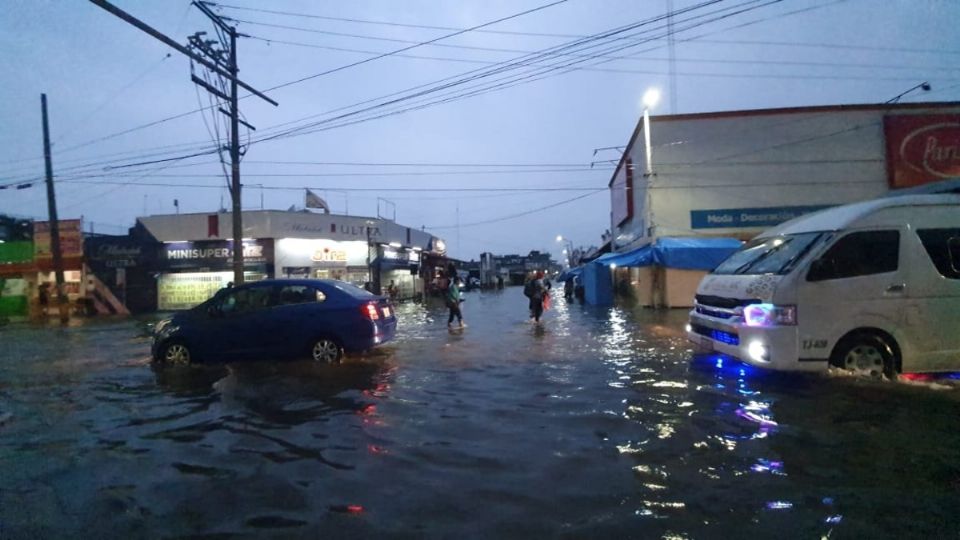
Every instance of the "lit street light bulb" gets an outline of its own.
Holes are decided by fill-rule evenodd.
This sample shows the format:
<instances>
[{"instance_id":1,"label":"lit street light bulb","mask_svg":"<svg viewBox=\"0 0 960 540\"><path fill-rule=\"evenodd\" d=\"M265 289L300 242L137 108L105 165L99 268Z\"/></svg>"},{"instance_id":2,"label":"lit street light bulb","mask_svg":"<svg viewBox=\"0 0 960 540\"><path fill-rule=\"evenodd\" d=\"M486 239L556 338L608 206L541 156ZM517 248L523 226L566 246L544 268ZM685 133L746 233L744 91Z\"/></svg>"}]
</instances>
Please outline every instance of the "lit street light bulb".
<instances>
[{"instance_id":1,"label":"lit street light bulb","mask_svg":"<svg viewBox=\"0 0 960 540\"><path fill-rule=\"evenodd\" d=\"M659 101L660 97L660 91L656 88L650 88L644 93L643 98L643 103L646 108L654 108Z\"/></svg>"}]
</instances>

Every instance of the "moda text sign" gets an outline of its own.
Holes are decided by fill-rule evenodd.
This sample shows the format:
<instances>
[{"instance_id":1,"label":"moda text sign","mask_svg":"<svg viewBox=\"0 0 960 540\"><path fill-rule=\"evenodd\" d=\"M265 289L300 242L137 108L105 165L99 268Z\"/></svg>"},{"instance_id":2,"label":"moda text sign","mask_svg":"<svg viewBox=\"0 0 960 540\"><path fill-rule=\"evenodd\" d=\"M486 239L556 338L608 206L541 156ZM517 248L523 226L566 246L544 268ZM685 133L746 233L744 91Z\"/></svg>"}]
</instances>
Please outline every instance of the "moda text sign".
<instances>
[{"instance_id":1,"label":"moda text sign","mask_svg":"<svg viewBox=\"0 0 960 540\"><path fill-rule=\"evenodd\" d=\"M805 214L821 210L830 207L826 205L813 205L809 206L799 206L751 208L697 210L691 211L691 229L722 228L766 228L785 222Z\"/></svg>"}]
</instances>

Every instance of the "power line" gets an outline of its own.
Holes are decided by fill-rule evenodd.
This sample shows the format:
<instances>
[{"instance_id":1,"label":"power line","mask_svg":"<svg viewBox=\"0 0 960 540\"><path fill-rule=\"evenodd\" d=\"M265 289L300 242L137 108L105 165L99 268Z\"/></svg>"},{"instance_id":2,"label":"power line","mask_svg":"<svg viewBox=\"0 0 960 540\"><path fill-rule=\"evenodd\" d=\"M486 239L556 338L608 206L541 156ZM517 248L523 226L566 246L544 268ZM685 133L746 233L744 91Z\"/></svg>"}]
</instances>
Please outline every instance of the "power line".
<instances>
[{"instance_id":1,"label":"power line","mask_svg":"<svg viewBox=\"0 0 960 540\"><path fill-rule=\"evenodd\" d=\"M598 187L537 187L515 188L488 187L478 188L396 187L388 187L366 188L330 186L264 186L260 189L282 191L301 191L308 189L319 191L327 190L332 191L363 192L431 192L474 193L492 192L568 192L597 191ZM208 184L160 182L137 182L137 186L180 188L224 189L222 185ZM119 185L132 185L128 182L105 180L101 181L85 180L72 180L68 179L56 181L61 184L96 184ZM148 174L136 177L138 178L164 176ZM604 187L598 189L608 190Z\"/></svg>"},{"instance_id":2,"label":"power line","mask_svg":"<svg viewBox=\"0 0 960 540\"><path fill-rule=\"evenodd\" d=\"M515 75L509 75L485 86L477 86L463 90L459 90L406 107L354 120L343 121L338 124L332 123L351 117L459 85L524 66L523 59L527 57L503 62L501 67L468 71L464 75L468 75L457 80L372 106L323 120L310 123L262 138L261 141L303 135L315 132L328 130L386 117L470 97L569 72L569 66L581 63L586 60L574 60L564 64L558 63L546 68L537 68ZM695 17L681 22L689 22L699 18L718 15L714 18L697 22L679 31L687 30L782 1L772 0L756 6L762 0L754 0ZM617 34L664 19L664 15L596 35L589 41L601 41ZM642 41L619 45L605 52L614 52L637 46L656 38L648 38ZM715 0L680 10L686 12L705 7L720 0ZM561 45L559 49L567 49L584 44L582 43ZM534 56L541 56L559 48L555 47ZM607 44L601 43L587 47L593 48ZM453 79L460 76L453 76L440 81ZM729 13L722 12L738 9ZM551 73L563 69L560 73Z\"/></svg>"},{"instance_id":3,"label":"power line","mask_svg":"<svg viewBox=\"0 0 960 540\"><path fill-rule=\"evenodd\" d=\"M467 227L501 222L519 218L567 204L596 194L602 192L606 192L607 188L604 188L555 203L523 212L486 220L475 222L462 224L426 227L433 230L442 229L450 229L460 227Z\"/></svg>"},{"instance_id":4,"label":"power line","mask_svg":"<svg viewBox=\"0 0 960 540\"><path fill-rule=\"evenodd\" d=\"M337 17L280 11L251 8L210 2L210 4L223 8L288 16L336 21L376 25L434 30L452 31L463 30L463 28L444 26L437 26L366 20L362 19ZM579 38L583 36L569 34L547 33L541 33L480 29L477 33L485 33L505 35L517 35L560 38Z\"/></svg>"},{"instance_id":5,"label":"power line","mask_svg":"<svg viewBox=\"0 0 960 540\"><path fill-rule=\"evenodd\" d=\"M922 70L956 71L960 69L952 66L926 66L914 64L906 65L897 65L870 63L820 62L784 60L765 60L761 59L741 60L725 58L698 58L689 57L677 58L676 62L687 63L697 63L751 65L830 67L873 69ZM340 47L278 39L248 34L247 38L269 44L276 44L369 55L380 55L383 51L378 51ZM560 53L548 56L586 58L590 59L607 58L618 60L640 62L669 62L669 57L643 57L633 54L620 56L598 55L581 55L570 53ZM498 61L452 57L394 54L395 57L412 59L494 65ZM536 51L502 48L483 48L490 51L529 54L535 54ZM586 71L594 71L589 68L577 68Z\"/></svg>"},{"instance_id":6,"label":"power line","mask_svg":"<svg viewBox=\"0 0 960 540\"><path fill-rule=\"evenodd\" d=\"M960 50L953 50L857 45L828 43L764 40L706 40L694 38L680 41L689 41L694 40L700 43L743 45L765 45L791 47L824 48L862 50L890 52L899 52L941 54L960 54ZM394 27L402 27L435 30L453 31L462 29L457 27L408 24L387 21L327 16L313 14L261 9L216 3L210 2L222 8L264 13L311 19L317 19ZM479 33L484 33L572 39L581 39L588 36L580 34L556 33L544 33L494 30L475 30ZM804 8L796 11L798 13L821 8L825 6L841 3L846 0L838 0L833 2ZM349 37L360 37L368 39L377 39L371 36L353 35ZM763 19L746 24L755 24L769 19Z\"/></svg>"},{"instance_id":7,"label":"power line","mask_svg":"<svg viewBox=\"0 0 960 540\"><path fill-rule=\"evenodd\" d=\"M313 122L260 138L259 142L288 136L299 131L303 134L314 132L304 130L330 123L429 94L457 86L524 66L523 61L564 50L582 47L590 43L604 40L663 19L665 15L633 23L596 34L584 39L551 47L533 55L526 55L496 64L488 68L480 68L401 91L318 114L305 117L302 121L332 113L353 108L382 99L407 93L407 95L379 103L374 105L319 121ZM688 12L717 3L723 0L711 0L684 9L683 12ZM382 118L384 114L363 120ZM293 121L285 123L287 125L297 123ZM358 122L351 122L343 125L351 125ZM586 48L592 48L600 45L593 45ZM409 93L419 89L424 89L417 92Z\"/></svg>"},{"instance_id":8,"label":"power line","mask_svg":"<svg viewBox=\"0 0 960 540\"><path fill-rule=\"evenodd\" d=\"M527 10L478 25L462 30L447 34L431 40L416 43L412 45L388 52L381 55L338 67L269 88L268 91L286 87L295 84L337 72L364 64L395 54L404 52L418 47L427 45L462 34L489 26L552 7L566 2L568 0L556 0L556 1Z\"/></svg>"}]
</instances>

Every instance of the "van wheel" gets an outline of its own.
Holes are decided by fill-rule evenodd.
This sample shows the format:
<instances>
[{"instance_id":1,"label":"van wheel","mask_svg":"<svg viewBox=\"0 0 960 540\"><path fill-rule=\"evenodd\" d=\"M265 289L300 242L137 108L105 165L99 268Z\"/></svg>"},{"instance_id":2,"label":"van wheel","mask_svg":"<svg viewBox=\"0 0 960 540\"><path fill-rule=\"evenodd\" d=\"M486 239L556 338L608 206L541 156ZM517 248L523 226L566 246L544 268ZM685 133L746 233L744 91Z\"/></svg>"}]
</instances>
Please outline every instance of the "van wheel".
<instances>
[{"instance_id":1,"label":"van wheel","mask_svg":"<svg viewBox=\"0 0 960 540\"><path fill-rule=\"evenodd\" d=\"M859 333L844 338L835 350L832 358L834 365L859 376L865 376L875 378L881 378L885 376L892 381L896 376L894 349L887 339L879 335L868 333Z\"/></svg>"},{"instance_id":2,"label":"van wheel","mask_svg":"<svg viewBox=\"0 0 960 540\"><path fill-rule=\"evenodd\" d=\"M328 338L318 338L313 344L311 351L311 357L315 362L323 364L337 364L342 360L343 354L343 348L335 340Z\"/></svg>"}]
</instances>

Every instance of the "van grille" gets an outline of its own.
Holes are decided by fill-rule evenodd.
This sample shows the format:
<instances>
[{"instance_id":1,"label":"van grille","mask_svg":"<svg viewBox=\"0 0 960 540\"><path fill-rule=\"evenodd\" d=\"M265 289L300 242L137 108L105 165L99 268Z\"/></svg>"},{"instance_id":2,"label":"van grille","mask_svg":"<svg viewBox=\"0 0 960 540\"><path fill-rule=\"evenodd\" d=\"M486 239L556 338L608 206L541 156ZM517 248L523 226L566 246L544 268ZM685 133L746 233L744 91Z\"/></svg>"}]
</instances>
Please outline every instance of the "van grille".
<instances>
[{"instance_id":1,"label":"van grille","mask_svg":"<svg viewBox=\"0 0 960 540\"><path fill-rule=\"evenodd\" d=\"M745 306L752 304L762 303L761 299L742 299L730 298L708 295L696 295L695 299L697 303L705 306L728 309L732 309Z\"/></svg>"},{"instance_id":2,"label":"van grille","mask_svg":"<svg viewBox=\"0 0 960 540\"><path fill-rule=\"evenodd\" d=\"M700 325L694 324L690 326L694 333L707 337L719 342L731 345L739 345L739 337L737 334L715 329Z\"/></svg>"}]
</instances>

